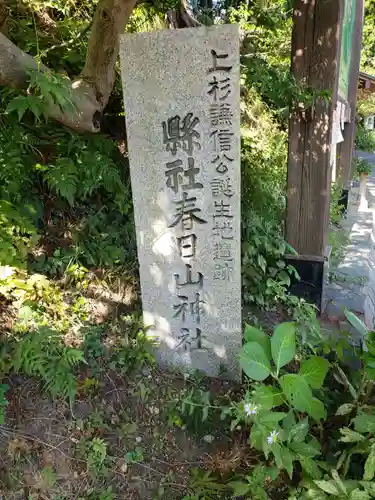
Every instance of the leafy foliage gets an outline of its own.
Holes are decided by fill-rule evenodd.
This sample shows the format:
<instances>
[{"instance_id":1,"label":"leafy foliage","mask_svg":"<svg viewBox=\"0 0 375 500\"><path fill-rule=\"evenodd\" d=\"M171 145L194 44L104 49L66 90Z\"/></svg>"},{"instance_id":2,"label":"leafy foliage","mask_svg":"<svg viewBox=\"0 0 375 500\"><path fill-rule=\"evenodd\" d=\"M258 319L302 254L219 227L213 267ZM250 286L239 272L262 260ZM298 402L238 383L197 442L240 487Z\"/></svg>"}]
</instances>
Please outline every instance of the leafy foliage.
<instances>
[{"instance_id":1,"label":"leafy foliage","mask_svg":"<svg viewBox=\"0 0 375 500\"><path fill-rule=\"evenodd\" d=\"M29 70L29 85L25 93L10 99L5 111L7 113L12 113L16 112L20 122L26 111L30 111L37 123L43 115L47 121L47 110L56 107L61 111L68 113L72 111L74 107L71 98L71 89L66 79L51 72L45 72L38 70Z\"/></svg>"},{"instance_id":2,"label":"leafy foliage","mask_svg":"<svg viewBox=\"0 0 375 500\"><path fill-rule=\"evenodd\" d=\"M360 150L371 152L375 151L375 132L365 129L360 123L357 127L356 132L355 147Z\"/></svg>"},{"instance_id":3,"label":"leafy foliage","mask_svg":"<svg viewBox=\"0 0 375 500\"><path fill-rule=\"evenodd\" d=\"M38 331L32 331L21 339L16 341L10 354L12 361L13 368L16 373L23 373L30 376L35 376L42 379L46 390L53 396L61 396L73 400L77 391L77 386L75 369L80 363L84 362L83 352L77 349L68 347L62 344L60 335L47 327L39 327Z\"/></svg>"},{"instance_id":4,"label":"leafy foliage","mask_svg":"<svg viewBox=\"0 0 375 500\"><path fill-rule=\"evenodd\" d=\"M362 117L366 117L375 114L375 95L368 90L364 89L358 89L357 94L357 113Z\"/></svg>"},{"instance_id":5,"label":"leafy foliage","mask_svg":"<svg viewBox=\"0 0 375 500\"><path fill-rule=\"evenodd\" d=\"M244 296L246 301L262 306L279 301L285 298L286 291L290 285L294 270L284 262L285 253L293 251L287 247L283 237L282 222L284 215L287 160L287 134L281 130L273 114L261 101L258 95L252 88L244 92L243 111L242 178L243 191L242 202L242 258L244 278Z\"/></svg>"},{"instance_id":6,"label":"leafy foliage","mask_svg":"<svg viewBox=\"0 0 375 500\"><path fill-rule=\"evenodd\" d=\"M365 12L364 21L362 42L361 63L361 70L370 74L375 74L375 59L374 54L375 40L375 36L373 28L375 19L375 4L374 0L365 0Z\"/></svg>"},{"instance_id":7,"label":"leafy foliage","mask_svg":"<svg viewBox=\"0 0 375 500\"><path fill-rule=\"evenodd\" d=\"M355 157L352 159L356 169L356 176L358 176L361 174L370 175L372 171L372 165L366 160L361 158Z\"/></svg>"},{"instance_id":8,"label":"leafy foliage","mask_svg":"<svg viewBox=\"0 0 375 500\"><path fill-rule=\"evenodd\" d=\"M230 410L235 419L235 426L241 420L249 425L250 443L254 448L263 452L268 462L271 454L276 468L285 469L291 479L295 469L295 462L299 462L305 479L291 499L326 498L326 495L339 496L343 495L347 498L372 498L375 473L375 445L371 434L375 431L375 408L367 402L373 391L375 345L374 336L355 315L347 311L347 318L360 334L365 345L362 351L347 342L320 339L319 346L320 355L316 354L306 356L296 343L295 328L290 322L277 326L271 338L264 332L248 325L245 329L245 341L240 358L242 368L248 377L263 384L255 383L240 404L233 404ZM328 442L329 452L317 438L316 427L318 421L321 429L326 424L333 436ZM350 370L350 350L360 359L360 370ZM342 395L337 387L337 383L347 388L352 399ZM353 477L353 472L358 465L358 454L364 457L357 473ZM336 424L333 415L340 416Z\"/></svg>"}]
</instances>

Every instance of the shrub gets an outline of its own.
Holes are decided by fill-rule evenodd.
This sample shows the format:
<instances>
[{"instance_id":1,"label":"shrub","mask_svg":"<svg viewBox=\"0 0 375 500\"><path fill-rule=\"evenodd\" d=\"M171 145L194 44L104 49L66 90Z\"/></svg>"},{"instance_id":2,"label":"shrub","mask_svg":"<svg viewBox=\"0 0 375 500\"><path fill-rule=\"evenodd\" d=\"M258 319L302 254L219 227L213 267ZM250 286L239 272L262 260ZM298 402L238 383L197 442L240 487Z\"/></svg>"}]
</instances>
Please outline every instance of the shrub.
<instances>
[{"instance_id":1,"label":"shrub","mask_svg":"<svg viewBox=\"0 0 375 500\"><path fill-rule=\"evenodd\" d=\"M264 453L267 464L285 470L291 479L297 473L302 480L291 499L326 498L326 494L340 497L341 491L346 499L370 499L374 490L375 464L374 457L375 441L372 435L375 429L375 408L372 400L374 381L375 337L355 315L346 311L347 318L358 331L362 339L363 347L356 345L346 337L333 338L323 334L310 353L301 343L294 323L284 323L277 326L271 338L261 330L248 325L244 331L245 341L240 358L243 371L254 383L240 404L234 404L230 410L237 423L243 421L249 429L251 446Z\"/></svg>"},{"instance_id":2,"label":"shrub","mask_svg":"<svg viewBox=\"0 0 375 500\"><path fill-rule=\"evenodd\" d=\"M287 165L287 134L280 127L274 115L260 99L254 89L243 90L242 112L243 118L243 136L241 164L242 174L242 258L245 294L245 301L262 306L266 306L285 297L286 291L290 284L290 277L294 270L283 261L288 247L283 238L283 227Z\"/></svg>"},{"instance_id":3,"label":"shrub","mask_svg":"<svg viewBox=\"0 0 375 500\"><path fill-rule=\"evenodd\" d=\"M357 177L361 174L370 175L372 172L372 165L366 160L361 158L355 157L354 156L353 161L353 162L355 166Z\"/></svg>"},{"instance_id":4,"label":"shrub","mask_svg":"<svg viewBox=\"0 0 375 500\"><path fill-rule=\"evenodd\" d=\"M356 131L355 148L364 151L371 152L371 153L375 151L375 132L365 129L362 124L358 124Z\"/></svg>"}]
</instances>

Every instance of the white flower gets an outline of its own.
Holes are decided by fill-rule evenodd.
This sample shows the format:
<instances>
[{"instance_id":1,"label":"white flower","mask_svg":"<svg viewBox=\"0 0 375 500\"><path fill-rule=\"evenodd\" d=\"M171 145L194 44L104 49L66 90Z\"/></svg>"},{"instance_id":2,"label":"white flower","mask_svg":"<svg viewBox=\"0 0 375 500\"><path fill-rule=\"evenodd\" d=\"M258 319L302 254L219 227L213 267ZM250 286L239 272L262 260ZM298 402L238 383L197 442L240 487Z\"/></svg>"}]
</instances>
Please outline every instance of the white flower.
<instances>
[{"instance_id":1,"label":"white flower","mask_svg":"<svg viewBox=\"0 0 375 500\"><path fill-rule=\"evenodd\" d=\"M267 438L267 441L269 445L273 444L277 442L277 440L279 433L274 430L270 434Z\"/></svg>"},{"instance_id":2,"label":"white flower","mask_svg":"<svg viewBox=\"0 0 375 500\"><path fill-rule=\"evenodd\" d=\"M254 415L256 414L258 410L258 406L257 406L253 403L245 403L244 408L244 410L247 416Z\"/></svg>"},{"instance_id":3,"label":"white flower","mask_svg":"<svg viewBox=\"0 0 375 500\"><path fill-rule=\"evenodd\" d=\"M0 280L4 280L14 274L14 269L9 266L0 266Z\"/></svg>"}]
</instances>

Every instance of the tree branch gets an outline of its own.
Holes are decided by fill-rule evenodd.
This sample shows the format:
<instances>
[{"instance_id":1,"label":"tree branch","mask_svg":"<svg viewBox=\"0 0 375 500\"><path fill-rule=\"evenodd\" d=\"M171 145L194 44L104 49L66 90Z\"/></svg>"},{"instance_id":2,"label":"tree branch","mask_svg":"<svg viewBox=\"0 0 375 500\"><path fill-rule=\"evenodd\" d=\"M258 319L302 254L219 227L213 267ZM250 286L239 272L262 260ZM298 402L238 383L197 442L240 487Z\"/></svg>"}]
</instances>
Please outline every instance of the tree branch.
<instances>
[{"instance_id":1,"label":"tree branch","mask_svg":"<svg viewBox=\"0 0 375 500\"><path fill-rule=\"evenodd\" d=\"M166 14L166 21L168 24L169 28L174 29L184 28L191 27L198 27L203 25L195 19L193 12L188 5L187 0L181 0L180 10L169 10Z\"/></svg>"},{"instance_id":2,"label":"tree branch","mask_svg":"<svg viewBox=\"0 0 375 500\"><path fill-rule=\"evenodd\" d=\"M187 27L198 27L203 25L196 19L195 20L194 14L192 10L189 6L187 2L187 0L182 0L181 3L180 14L182 19L186 26Z\"/></svg>"},{"instance_id":3,"label":"tree branch","mask_svg":"<svg viewBox=\"0 0 375 500\"><path fill-rule=\"evenodd\" d=\"M118 37L123 31L138 0L100 0L94 16L87 51L85 64L80 76L71 83L71 97L76 110L69 114L61 111L57 106L48 109L49 116L62 124L79 132L99 132L101 115L112 91L115 77L115 66L118 55L119 45ZM34 58L21 50L0 32L0 84L16 88L27 88L28 69L38 69L37 63ZM46 66L40 65L39 70L44 71L50 71Z\"/></svg>"}]
</instances>

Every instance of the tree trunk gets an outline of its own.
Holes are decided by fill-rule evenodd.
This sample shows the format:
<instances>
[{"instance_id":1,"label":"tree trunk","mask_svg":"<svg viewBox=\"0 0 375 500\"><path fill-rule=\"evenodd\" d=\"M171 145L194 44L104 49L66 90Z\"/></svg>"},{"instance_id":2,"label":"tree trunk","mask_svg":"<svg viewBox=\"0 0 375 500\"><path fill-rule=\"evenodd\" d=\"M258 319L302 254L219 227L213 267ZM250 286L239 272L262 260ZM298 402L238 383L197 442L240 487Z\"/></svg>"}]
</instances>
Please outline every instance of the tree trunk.
<instances>
[{"instance_id":1,"label":"tree trunk","mask_svg":"<svg viewBox=\"0 0 375 500\"><path fill-rule=\"evenodd\" d=\"M138 0L100 0L93 19L91 35L88 44L87 54L85 64L81 74L82 78L93 85L96 93L96 98L100 104L104 107L107 103L112 90L115 78L115 65L117 60L119 49L119 35L123 33L132 11Z\"/></svg>"},{"instance_id":2,"label":"tree trunk","mask_svg":"<svg viewBox=\"0 0 375 500\"><path fill-rule=\"evenodd\" d=\"M119 45L118 37L123 31L138 0L100 0L94 16L87 51L85 64L80 76L71 83L71 97L76 110L70 113L64 113L57 106L51 107L48 111L49 116L62 124L79 132L99 132L101 116L112 91L115 75L115 66L118 55ZM34 58L21 50L0 32L0 84L16 88L26 88L28 77L27 70L32 69L37 69L37 64ZM49 71L46 66L40 65L39 70L44 71Z\"/></svg>"}]
</instances>

